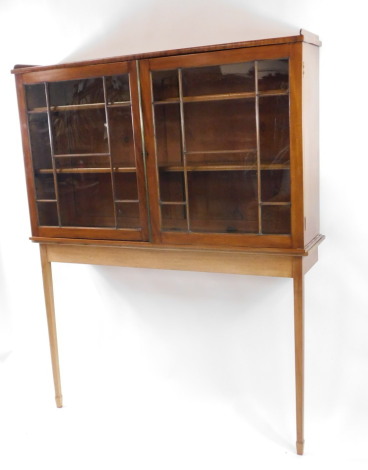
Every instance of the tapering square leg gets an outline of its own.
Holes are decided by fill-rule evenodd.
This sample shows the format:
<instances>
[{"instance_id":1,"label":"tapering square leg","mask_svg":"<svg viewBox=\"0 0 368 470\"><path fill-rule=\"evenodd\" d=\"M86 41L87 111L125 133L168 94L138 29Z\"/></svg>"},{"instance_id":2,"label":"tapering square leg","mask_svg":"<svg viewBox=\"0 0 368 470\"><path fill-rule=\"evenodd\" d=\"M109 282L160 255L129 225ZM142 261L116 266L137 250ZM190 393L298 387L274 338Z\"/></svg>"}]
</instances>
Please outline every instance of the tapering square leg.
<instances>
[{"instance_id":1,"label":"tapering square leg","mask_svg":"<svg viewBox=\"0 0 368 470\"><path fill-rule=\"evenodd\" d=\"M56 404L58 408L62 408L62 397L60 375L58 351L56 325L54 303L53 288L51 264L48 259L47 252L47 247L41 244L40 248L43 282L48 328L52 365L55 393Z\"/></svg>"},{"instance_id":2,"label":"tapering square leg","mask_svg":"<svg viewBox=\"0 0 368 470\"><path fill-rule=\"evenodd\" d=\"M296 446L298 455L303 455L304 449L304 284L303 261L300 257L294 259L293 272L294 298L294 324L295 346L295 367L296 389L296 417L297 439Z\"/></svg>"}]
</instances>

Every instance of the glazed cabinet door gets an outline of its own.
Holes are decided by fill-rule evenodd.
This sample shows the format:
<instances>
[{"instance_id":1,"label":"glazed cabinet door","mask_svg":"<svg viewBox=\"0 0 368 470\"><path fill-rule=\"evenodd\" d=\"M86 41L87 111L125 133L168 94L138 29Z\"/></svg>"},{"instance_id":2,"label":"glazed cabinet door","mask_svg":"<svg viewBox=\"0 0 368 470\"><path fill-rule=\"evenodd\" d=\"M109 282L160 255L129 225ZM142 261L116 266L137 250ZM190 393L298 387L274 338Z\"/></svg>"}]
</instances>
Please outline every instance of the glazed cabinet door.
<instances>
[{"instance_id":1,"label":"glazed cabinet door","mask_svg":"<svg viewBox=\"0 0 368 470\"><path fill-rule=\"evenodd\" d=\"M144 167L142 156L139 103L136 65L133 61L111 65L61 69L40 73L35 72L23 75L23 83L17 84L21 100L24 104L23 121L28 131L24 139L31 209L33 216L33 234L40 236L103 239L136 240L146 240L148 236Z\"/></svg>"},{"instance_id":2,"label":"glazed cabinet door","mask_svg":"<svg viewBox=\"0 0 368 470\"><path fill-rule=\"evenodd\" d=\"M146 60L141 66L142 93L143 97L153 234L160 242L203 243L249 246L292 247L292 219L291 162L293 158L291 146L291 85L290 72L293 66L292 49L288 46L261 47Z\"/></svg>"}]
</instances>

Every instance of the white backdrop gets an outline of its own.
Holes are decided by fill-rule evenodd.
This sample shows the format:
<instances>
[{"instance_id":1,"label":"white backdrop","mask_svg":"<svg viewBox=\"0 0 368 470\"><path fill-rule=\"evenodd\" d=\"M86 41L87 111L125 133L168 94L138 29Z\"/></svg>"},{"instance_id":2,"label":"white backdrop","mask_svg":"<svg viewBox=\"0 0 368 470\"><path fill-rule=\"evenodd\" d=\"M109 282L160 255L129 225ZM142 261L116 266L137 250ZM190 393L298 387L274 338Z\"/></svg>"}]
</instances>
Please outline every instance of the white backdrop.
<instances>
[{"instance_id":1,"label":"white backdrop","mask_svg":"<svg viewBox=\"0 0 368 470\"><path fill-rule=\"evenodd\" d=\"M365 18L362 1L296 0L134 0L0 0L1 79L0 146L0 464L2 470L45 469L182 469L305 468L367 468L368 417L367 254L364 246L368 233L367 215L366 83ZM320 35L323 42L321 53L321 230L327 237L320 249L320 261L306 277L306 455L300 459L295 453L292 284L290 280L227 275L68 265L54 265L54 278L63 391L65 406L62 410L55 409L38 251L38 247L27 240L30 233L14 81L9 72L15 63L45 64L149 51L294 34L302 27Z\"/></svg>"}]
</instances>

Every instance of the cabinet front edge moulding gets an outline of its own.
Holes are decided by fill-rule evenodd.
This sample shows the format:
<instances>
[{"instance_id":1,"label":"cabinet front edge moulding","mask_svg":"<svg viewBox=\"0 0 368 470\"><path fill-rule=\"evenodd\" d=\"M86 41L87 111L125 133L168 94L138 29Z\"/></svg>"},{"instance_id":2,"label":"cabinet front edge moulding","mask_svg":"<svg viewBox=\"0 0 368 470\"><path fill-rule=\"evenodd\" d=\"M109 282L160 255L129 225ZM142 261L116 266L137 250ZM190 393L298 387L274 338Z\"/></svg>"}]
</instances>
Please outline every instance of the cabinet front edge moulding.
<instances>
[{"instance_id":1,"label":"cabinet front edge moulding","mask_svg":"<svg viewBox=\"0 0 368 470\"><path fill-rule=\"evenodd\" d=\"M312 44L318 46L322 46L318 36L305 30L301 29L299 35L273 38L231 43L227 43L203 46L150 52L123 55L119 56L66 63L62 63L46 66L16 64L12 70L12 73L17 74L28 73L32 68L32 71L44 70L71 67L77 67L83 65L105 64L115 62L145 59L168 56L188 54L202 52L236 49L247 47L253 47L257 46L301 42Z\"/></svg>"}]
</instances>

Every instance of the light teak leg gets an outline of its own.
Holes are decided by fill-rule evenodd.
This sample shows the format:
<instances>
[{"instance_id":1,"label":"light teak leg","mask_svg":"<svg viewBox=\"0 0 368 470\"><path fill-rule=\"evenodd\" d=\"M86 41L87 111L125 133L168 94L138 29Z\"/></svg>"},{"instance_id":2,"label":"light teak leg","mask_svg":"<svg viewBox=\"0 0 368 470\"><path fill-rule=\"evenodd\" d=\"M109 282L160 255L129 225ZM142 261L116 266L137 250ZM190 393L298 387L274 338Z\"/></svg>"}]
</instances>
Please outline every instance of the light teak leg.
<instances>
[{"instance_id":1,"label":"light teak leg","mask_svg":"<svg viewBox=\"0 0 368 470\"><path fill-rule=\"evenodd\" d=\"M45 301L47 317L49 338L51 355L53 375L55 390L55 397L57 408L62 408L62 397L60 376L58 351L56 327L54 303L53 288L51 265L48 259L47 252L47 247L41 244L40 248L42 271Z\"/></svg>"},{"instance_id":2,"label":"light teak leg","mask_svg":"<svg viewBox=\"0 0 368 470\"><path fill-rule=\"evenodd\" d=\"M304 447L304 278L302 261L301 257L294 260L293 273L294 295L294 323L295 345L295 366L296 388L296 417L297 439L296 446L298 455L303 455Z\"/></svg>"}]
</instances>

